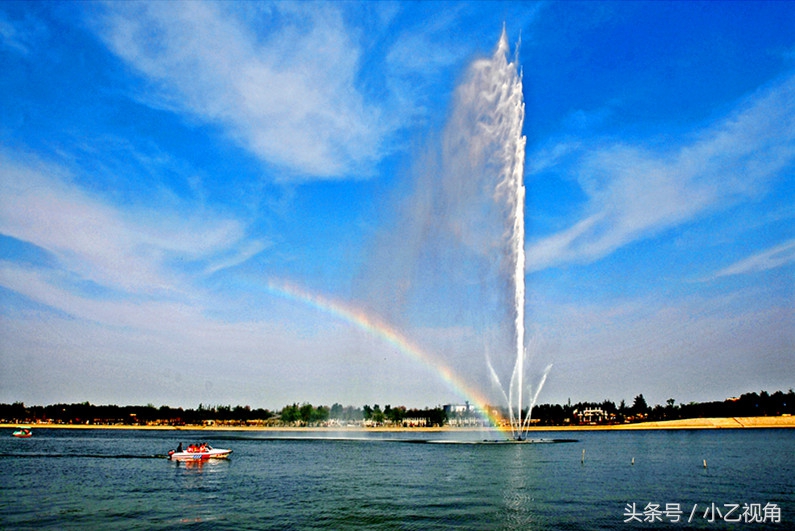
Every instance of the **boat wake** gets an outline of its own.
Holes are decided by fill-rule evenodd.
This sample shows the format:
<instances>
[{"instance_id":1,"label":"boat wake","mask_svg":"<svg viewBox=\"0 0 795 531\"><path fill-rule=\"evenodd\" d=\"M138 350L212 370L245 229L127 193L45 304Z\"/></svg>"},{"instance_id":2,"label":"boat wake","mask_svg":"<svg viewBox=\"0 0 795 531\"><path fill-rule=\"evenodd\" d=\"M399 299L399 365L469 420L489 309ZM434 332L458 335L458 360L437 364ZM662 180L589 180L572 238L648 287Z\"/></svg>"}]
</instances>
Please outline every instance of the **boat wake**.
<instances>
[{"instance_id":1,"label":"boat wake","mask_svg":"<svg viewBox=\"0 0 795 531\"><path fill-rule=\"evenodd\" d=\"M71 453L67 454L47 453L6 453L0 454L0 458L79 458L102 459L157 459L168 458L167 454L148 454L144 455L136 454L77 454Z\"/></svg>"}]
</instances>

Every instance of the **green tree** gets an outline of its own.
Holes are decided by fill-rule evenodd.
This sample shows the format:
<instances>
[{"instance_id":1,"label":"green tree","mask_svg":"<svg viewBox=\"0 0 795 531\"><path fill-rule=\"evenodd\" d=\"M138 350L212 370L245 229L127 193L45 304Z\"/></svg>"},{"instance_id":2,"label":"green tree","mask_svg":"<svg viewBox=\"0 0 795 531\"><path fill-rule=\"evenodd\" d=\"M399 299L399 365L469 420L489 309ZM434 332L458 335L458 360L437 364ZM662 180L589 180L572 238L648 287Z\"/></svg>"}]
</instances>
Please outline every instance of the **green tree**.
<instances>
[{"instance_id":1,"label":"green tree","mask_svg":"<svg viewBox=\"0 0 795 531\"><path fill-rule=\"evenodd\" d=\"M319 406L313 411L312 422L324 422L328 420L330 416L330 409L326 406Z\"/></svg>"},{"instance_id":2,"label":"green tree","mask_svg":"<svg viewBox=\"0 0 795 531\"><path fill-rule=\"evenodd\" d=\"M374 404L372 413L371 418L375 423L379 424L384 422L385 417L383 412L378 404Z\"/></svg>"},{"instance_id":3,"label":"green tree","mask_svg":"<svg viewBox=\"0 0 795 531\"><path fill-rule=\"evenodd\" d=\"M289 424L296 422L300 419L299 406L295 403L289 406L285 406L282 410L280 414L282 422Z\"/></svg>"},{"instance_id":4,"label":"green tree","mask_svg":"<svg viewBox=\"0 0 795 531\"><path fill-rule=\"evenodd\" d=\"M299 414L300 418L303 423L308 424L312 419L315 411L313 406L309 403L305 403L300 407Z\"/></svg>"},{"instance_id":5,"label":"green tree","mask_svg":"<svg viewBox=\"0 0 795 531\"><path fill-rule=\"evenodd\" d=\"M648 414L649 408L643 395L644 394L638 394L635 398L631 409L632 413L636 415L641 414Z\"/></svg>"},{"instance_id":6,"label":"green tree","mask_svg":"<svg viewBox=\"0 0 795 531\"><path fill-rule=\"evenodd\" d=\"M395 424L401 424L406 415L406 408L403 406L392 408L389 406L387 406L384 413L387 420L388 420Z\"/></svg>"}]
</instances>

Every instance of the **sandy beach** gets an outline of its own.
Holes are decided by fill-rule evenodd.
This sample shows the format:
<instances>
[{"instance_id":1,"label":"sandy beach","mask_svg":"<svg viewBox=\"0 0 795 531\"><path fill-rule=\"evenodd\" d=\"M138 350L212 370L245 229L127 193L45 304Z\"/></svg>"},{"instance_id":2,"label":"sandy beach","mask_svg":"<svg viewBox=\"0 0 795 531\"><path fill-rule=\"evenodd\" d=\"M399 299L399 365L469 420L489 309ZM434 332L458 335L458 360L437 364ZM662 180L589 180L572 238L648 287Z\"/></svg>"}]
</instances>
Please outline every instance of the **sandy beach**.
<instances>
[{"instance_id":1,"label":"sandy beach","mask_svg":"<svg viewBox=\"0 0 795 531\"><path fill-rule=\"evenodd\" d=\"M613 425L542 426L528 428L528 432L543 431L585 431L634 430L693 429L795 428L795 416L776 416L774 417L747 417L701 418ZM483 428L465 427L426 427L414 428L392 427L273 427L251 426L205 426L197 425L173 426L101 425L32 423L27 424L0 424L0 429L13 429L23 425L35 428L74 429L117 429L162 430L250 431L275 432L286 431L295 432L454 432L481 431ZM510 429L504 429L505 433L510 433Z\"/></svg>"}]
</instances>

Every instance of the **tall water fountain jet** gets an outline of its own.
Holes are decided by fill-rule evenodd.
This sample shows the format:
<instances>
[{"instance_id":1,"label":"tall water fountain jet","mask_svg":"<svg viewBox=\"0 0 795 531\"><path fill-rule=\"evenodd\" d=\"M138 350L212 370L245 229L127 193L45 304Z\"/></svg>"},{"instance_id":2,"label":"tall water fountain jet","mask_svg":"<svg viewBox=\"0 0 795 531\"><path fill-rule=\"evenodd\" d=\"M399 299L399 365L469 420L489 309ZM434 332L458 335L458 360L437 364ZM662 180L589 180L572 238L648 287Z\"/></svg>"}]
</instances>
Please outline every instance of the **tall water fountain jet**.
<instances>
[{"instance_id":1,"label":"tall water fountain jet","mask_svg":"<svg viewBox=\"0 0 795 531\"><path fill-rule=\"evenodd\" d=\"M525 384L527 351L525 333L525 201L524 170L526 138L522 134L524 111L522 76L514 62L508 62L509 45L504 28L495 53L490 59L481 61L473 65L473 70L480 73L471 79L484 83L479 92L479 105L483 106L479 115L479 123L490 133L492 142L501 147L493 153L493 163L498 175L494 198L496 202L505 205L505 231L506 251L503 265L513 287L514 335L515 360L506 395L488 355L487 362L491 375L500 388L508 404L511 428L514 439L524 440L532 409L549 371L548 366L528 406L527 415L523 418L526 397L525 392L530 395L530 388Z\"/></svg>"},{"instance_id":2,"label":"tall water fountain jet","mask_svg":"<svg viewBox=\"0 0 795 531\"><path fill-rule=\"evenodd\" d=\"M522 133L525 112L521 71L516 60L511 61L507 35L504 28L493 56L473 61L455 91L450 116L437 142L430 142L412 170L411 189L396 207L397 220L379 241L368 270L378 272L359 284L367 286L371 293L366 299L382 304L376 312L398 322L402 316L415 316L416 322L404 326L436 331L433 348L464 379L483 389L492 383L507 405L514 439L524 439L531 412L549 370L548 366L535 389L528 385L529 355L525 322L525 202L524 169L526 140ZM479 356L486 352L486 375Z\"/></svg>"}]
</instances>

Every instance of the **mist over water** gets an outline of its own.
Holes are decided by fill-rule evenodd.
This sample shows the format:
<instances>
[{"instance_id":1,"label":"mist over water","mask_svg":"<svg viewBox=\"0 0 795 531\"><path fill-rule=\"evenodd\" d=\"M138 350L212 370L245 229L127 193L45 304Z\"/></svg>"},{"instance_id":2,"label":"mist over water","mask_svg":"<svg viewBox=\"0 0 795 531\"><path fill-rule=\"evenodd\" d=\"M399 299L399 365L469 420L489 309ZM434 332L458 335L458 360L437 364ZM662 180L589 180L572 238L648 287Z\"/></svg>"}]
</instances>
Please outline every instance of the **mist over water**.
<instances>
[{"instance_id":1,"label":"mist over water","mask_svg":"<svg viewBox=\"0 0 795 531\"><path fill-rule=\"evenodd\" d=\"M525 138L522 134L524 111L521 73L513 60L504 29L493 56L473 61L456 90L447 123L437 138L428 142L411 171L412 188L399 199L392 228L378 239L366 284L373 309L404 328L409 335L416 336L468 382L494 398L494 403L510 404L520 430L525 419L520 412L536 397L541 385L532 391L527 384L527 354L525 330L524 182Z\"/></svg>"}]
</instances>

